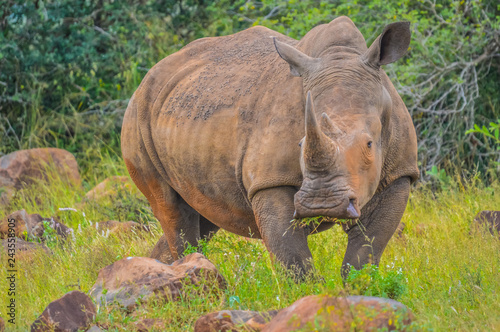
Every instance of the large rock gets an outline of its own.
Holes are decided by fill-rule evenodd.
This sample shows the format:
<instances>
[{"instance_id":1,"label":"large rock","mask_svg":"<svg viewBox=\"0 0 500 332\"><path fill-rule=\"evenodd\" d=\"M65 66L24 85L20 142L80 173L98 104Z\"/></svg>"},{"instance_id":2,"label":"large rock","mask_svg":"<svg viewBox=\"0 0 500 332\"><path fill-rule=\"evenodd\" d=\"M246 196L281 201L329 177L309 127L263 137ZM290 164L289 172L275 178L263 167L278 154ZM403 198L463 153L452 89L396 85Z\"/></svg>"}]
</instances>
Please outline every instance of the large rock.
<instances>
[{"instance_id":1,"label":"large rock","mask_svg":"<svg viewBox=\"0 0 500 332\"><path fill-rule=\"evenodd\" d=\"M44 218L38 214L28 214L24 209L15 212L0 221L0 239L8 238L9 228L13 228L15 236L25 239L44 239L43 236L45 229L44 221L46 222L47 226L53 229L60 239L65 239L73 230L64 225L56 218Z\"/></svg>"},{"instance_id":2,"label":"large rock","mask_svg":"<svg viewBox=\"0 0 500 332\"><path fill-rule=\"evenodd\" d=\"M0 158L0 188L4 188L0 193L0 204L7 204L15 191L40 179L48 180L50 177L47 173L48 169L56 172L60 178L74 185L80 185L81 181L76 160L72 154L65 150L53 148L36 148L38 149L22 150L11 153Z\"/></svg>"},{"instance_id":3,"label":"large rock","mask_svg":"<svg viewBox=\"0 0 500 332\"><path fill-rule=\"evenodd\" d=\"M396 330L405 331L407 326L412 322L413 316L406 306L394 300L364 296L332 297L325 295L314 295L305 297L295 302L290 306L282 310L263 328L261 332L280 332L300 330L308 331L314 330L320 325L324 331L376 331L380 330L389 331Z\"/></svg>"},{"instance_id":4,"label":"large rock","mask_svg":"<svg viewBox=\"0 0 500 332\"><path fill-rule=\"evenodd\" d=\"M497 234L500 240L500 211L490 211L486 210L480 212L475 216L474 221L474 226L478 228L483 227L487 228L489 232L493 235Z\"/></svg>"},{"instance_id":5,"label":"large rock","mask_svg":"<svg viewBox=\"0 0 500 332\"><path fill-rule=\"evenodd\" d=\"M168 265L151 258L141 257L130 257L122 259L100 270L97 280L91 291L91 296L99 303L103 302L108 303L116 302L129 310L133 310L138 299L146 299L154 295L167 300L177 300L182 291L186 280L195 285L200 285L200 291L207 291L214 286L225 288L225 281L214 265L201 254L195 253L187 256Z\"/></svg>"},{"instance_id":6,"label":"large rock","mask_svg":"<svg viewBox=\"0 0 500 332\"><path fill-rule=\"evenodd\" d=\"M242 330L247 331L261 331L264 326L279 312L275 310L267 312L246 311L234 310L222 310L224 311L215 312L201 317L195 322L194 332L232 331Z\"/></svg>"},{"instance_id":7,"label":"large rock","mask_svg":"<svg viewBox=\"0 0 500 332\"><path fill-rule=\"evenodd\" d=\"M31 326L31 331L34 332L48 331L63 332L77 331L89 327L96 315L96 309L91 299L85 294L79 291L71 291L63 296L63 297L50 303L43 312Z\"/></svg>"},{"instance_id":8,"label":"large rock","mask_svg":"<svg viewBox=\"0 0 500 332\"><path fill-rule=\"evenodd\" d=\"M98 201L115 195L118 191L123 190L127 190L136 188L130 178L126 176L113 176L106 179L87 192L84 199L88 201Z\"/></svg>"}]
</instances>

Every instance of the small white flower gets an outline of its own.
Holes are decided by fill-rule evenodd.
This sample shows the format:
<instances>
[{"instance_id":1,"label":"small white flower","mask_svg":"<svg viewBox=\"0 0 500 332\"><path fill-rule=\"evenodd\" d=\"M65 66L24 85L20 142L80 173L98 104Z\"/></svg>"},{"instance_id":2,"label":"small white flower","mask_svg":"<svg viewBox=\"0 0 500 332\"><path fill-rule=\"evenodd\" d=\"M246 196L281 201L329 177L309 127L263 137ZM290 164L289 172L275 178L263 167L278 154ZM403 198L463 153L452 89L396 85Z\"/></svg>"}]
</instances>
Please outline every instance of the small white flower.
<instances>
[{"instance_id":1,"label":"small white flower","mask_svg":"<svg viewBox=\"0 0 500 332\"><path fill-rule=\"evenodd\" d=\"M77 212L77 210L73 208L59 208L60 211L72 211Z\"/></svg>"}]
</instances>

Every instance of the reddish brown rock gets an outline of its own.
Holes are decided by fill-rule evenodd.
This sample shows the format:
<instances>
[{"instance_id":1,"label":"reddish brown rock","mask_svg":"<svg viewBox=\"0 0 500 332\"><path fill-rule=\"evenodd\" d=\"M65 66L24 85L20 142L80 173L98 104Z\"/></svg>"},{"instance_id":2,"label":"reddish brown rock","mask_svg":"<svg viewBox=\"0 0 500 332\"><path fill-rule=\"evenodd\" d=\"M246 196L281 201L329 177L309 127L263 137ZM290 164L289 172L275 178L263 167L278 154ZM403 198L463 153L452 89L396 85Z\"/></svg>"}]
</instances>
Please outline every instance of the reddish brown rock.
<instances>
[{"instance_id":1,"label":"reddish brown rock","mask_svg":"<svg viewBox=\"0 0 500 332\"><path fill-rule=\"evenodd\" d=\"M242 330L246 331L261 331L264 326L279 312L275 310L267 312L246 311L234 310L222 310L224 311L215 312L201 317L195 322L194 332L232 331Z\"/></svg>"},{"instance_id":2,"label":"reddish brown rock","mask_svg":"<svg viewBox=\"0 0 500 332\"><path fill-rule=\"evenodd\" d=\"M9 233L9 228L14 228L14 236L26 239L43 239L45 228L44 222L55 231L55 232L61 239L65 239L73 230L64 225L56 218L44 218L38 214L28 214L24 209L13 213L0 221L0 238L7 238Z\"/></svg>"},{"instance_id":3,"label":"reddish brown rock","mask_svg":"<svg viewBox=\"0 0 500 332\"><path fill-rule=\"evenodd\" d=\"M5 323L3 319L3 318L0 317L0 332L4 332L5 330Z\"/></svg>"},{"instance_id":4,"label":"reddish brown rock","mask_svg":"<svg viewBox=\"0 0 500 332\"><path fill-rule=\"evenodd\" d=\"M151 258L141 257L130 257L122 259L100 270L97 280L91 291L91 296L98 302L112 303L114 301L130 310L134 309L137 300L146 299L154 295L166 300L176 300L182 292L186 281L201 286L199 291L207 291L212 287L225 288L225 280L212 263L201 254L193 253L169 265L163 263Z\"/></svg>"},{"instance_id":5,"label":"reddish brown rock","mask_svg":"<svg viewBox=\"0 0 500 332\"><path fill-rule=\"evenodd\" d=\"M118 235L118 236L143 232L149 232L150 228L146 225L131 221L122 222L113 220L96 223L96 227L99 232L107 233L109 229L110 234Z\"/></svg>"},{"instance_id":6,"label":"reddish brown rock","mask_svg":"<svg viewBox=\"0 0 500 332\"><path fill-rule=\"evenodd\" d=\"M46 331L65 332L76 331L87 328L94 320L96 313L96 309L91 299L85 294L78 291L71 291L63 296L63 297L50 303L43 312L31 326L31 332L37 332Z\"/></svg>"},{"instance_id":7,"label":"reddish brown rock","mask_svg":"<svg viewBox=\"0 0 500 332\"><path fill-rule=\"evenodd\" d=\"M8 204L10 198L15 191L38 180L49 180L52 175L48 175L48 170L55 171L61 179L75 185L80 185L81 181L76 160L72 154L65 150L53 148L36 148L38 149L22 150L11 153L0 158L0 188L4 187L4 191L0 196L0 204Z\"/></svg>"},{"instance_id":8,"label":"reddish brown rock","mask_svg":"<svg viewBox=\"0 0 500 332\"><path fill-rule=\"evenodd\" d=\"M130 178L126 176L113 176L106 179L87 192L85 196L85 200L90 201L96 201L115 195L118 191L123 190L129 190L135 188Z\"/></svg>"},{"instance_id":9,"label":"reddish brown rock","mask_svg":"<svg viewBox=\"0 0 500 332\"><path fill-rule=\"evenodd\" d=\"M412 322L413 316L406 306L396 301L387 299L363 296L333 297L325 295L314 295L305 297L295 302L290 306L282 310L263 328L261 332L280 332L300 330L309 331L316 330L319 325L324 331L375 331L379 330L390 331L394 330L405 331L407 326Z\"/></svg>"},{"instance_id":10,"label":"reddish brown rock","mask_svg":"<svg viewBox=\"0 0 500 332\"><path fill-rule=\"evenodd\" d=\"M174 261L170 253L170 249L169 248L168 243L164 234L162 234L157 243L153 249L151 254L150 257L155 259L161 262L168 264L172 263Z\"/></svg>"},{"instance_id":11,"label":"reddish brown rock","mask_svg":"<svg viewBox=\"0 0 500 332\"><path fill-rule=\"evenodd\" d=\"M480 212L475 216L473 226L477 228L481 228L481 227L485 228L493 235L497 234L500 240L500 211L490 211L486 210Z\"/></svg>"}]
</instances>

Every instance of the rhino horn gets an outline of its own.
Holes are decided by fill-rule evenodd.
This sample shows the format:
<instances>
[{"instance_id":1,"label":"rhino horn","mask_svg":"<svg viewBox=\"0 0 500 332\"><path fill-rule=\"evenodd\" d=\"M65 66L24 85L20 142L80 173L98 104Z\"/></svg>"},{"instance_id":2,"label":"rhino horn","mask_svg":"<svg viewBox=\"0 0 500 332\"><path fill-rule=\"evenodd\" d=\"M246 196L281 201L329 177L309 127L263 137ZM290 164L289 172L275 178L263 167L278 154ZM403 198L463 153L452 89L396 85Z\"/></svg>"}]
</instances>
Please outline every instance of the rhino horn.
<instances>
[{"instance_id":1,"label":"rhino horn","mask_svg":"<svg viewBox=\"0 0 500 332\"><path fill-rule=\"evenodd\" d=\"M339 127L335 124L327 114L323 112L321 118L321 125L323 129L324 130L325 130L327 134L331 134L329 135L335 137L341 136L342 132Z\"/></svg>"},{"instance_id":2,"label":"rhino horn","mask_svg":"<svg viewBox=\"0 0 500 332\"><path fill-rule=\"evenodd\" d=\"M333 141L324 134L319 126L315 116L313 102L310 91L309 91L307 95L305 110L305 129L306 133L304 151L304 161L306 167L312 170L320 170L325 168L332 164L335 150Z\"/></svg>"}]
</instances>

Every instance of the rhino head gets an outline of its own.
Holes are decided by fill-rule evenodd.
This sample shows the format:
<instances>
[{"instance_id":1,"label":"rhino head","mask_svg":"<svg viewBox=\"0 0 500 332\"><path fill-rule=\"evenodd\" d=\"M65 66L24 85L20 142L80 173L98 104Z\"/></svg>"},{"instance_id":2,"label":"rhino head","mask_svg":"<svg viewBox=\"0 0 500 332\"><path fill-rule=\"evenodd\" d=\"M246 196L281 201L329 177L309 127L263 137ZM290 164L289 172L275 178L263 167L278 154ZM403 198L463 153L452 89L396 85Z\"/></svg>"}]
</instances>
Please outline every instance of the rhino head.
<instances>
[{"instance_id":1,"label":"rhino head","mask_svg":"<svg viewBox=\"0 0 500 332\"><path fill-rule=\"evenodd\" d=\"M390 116L393 104L391 97L382 83L380 66L396 61L406 53L410 40L409 22L397 22L389 25L367 50L364 41L360 52L360 47L333 46L316 52L316 56L311 56L290 45L274 40L278 53L290 66L292 75L303 77L304 91L308 91L305 103L305 137L300 141L301 149L300 161L303 178L302 186L293 198L296 210L294 218L325 216L342 219L359 219L363 207L373 196L379 186L384 159L384 137L382 129ZM356 28L357 33L354 37L359 38L360 34Z\"/></svg>"}]
</instances>

